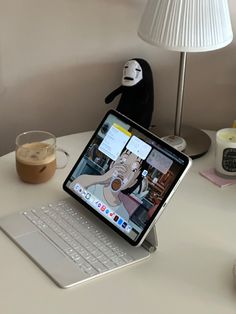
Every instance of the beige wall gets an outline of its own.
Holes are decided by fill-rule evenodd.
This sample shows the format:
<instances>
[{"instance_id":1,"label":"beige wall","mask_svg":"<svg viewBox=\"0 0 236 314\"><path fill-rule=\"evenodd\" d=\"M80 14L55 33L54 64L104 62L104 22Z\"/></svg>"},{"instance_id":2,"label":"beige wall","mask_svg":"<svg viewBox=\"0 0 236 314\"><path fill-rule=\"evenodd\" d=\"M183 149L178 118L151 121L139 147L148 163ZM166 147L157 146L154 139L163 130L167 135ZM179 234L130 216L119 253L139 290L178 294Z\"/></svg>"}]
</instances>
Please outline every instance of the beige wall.
<instances>
[{"instance_id":1,"label":"beige wall","mask_svg":"<svg viewBox=\"0 0 236 314\"><path fill-rule=\"evenodd\" d=\"M58 136L94 128L99 120L110 106L104 104L104 97L120 84L122 66L128 58L139 57L145 58L151 65L154 74L156 96L155 101L156 109L152 120L173 121L174 115L179 53L165 51L142 42L135 33L145 4L145 0L5 0L0 0L0 155L13 149L15 136L20 132L32 129L43 129L53 132ZM203 128L216 129L230 125L236 117L236 38L232 45L218 51L189 55L188 63L184 119L187 123ZM229 0L234 30L236 23L236 0Z\"/></svg>"}]
</instances>

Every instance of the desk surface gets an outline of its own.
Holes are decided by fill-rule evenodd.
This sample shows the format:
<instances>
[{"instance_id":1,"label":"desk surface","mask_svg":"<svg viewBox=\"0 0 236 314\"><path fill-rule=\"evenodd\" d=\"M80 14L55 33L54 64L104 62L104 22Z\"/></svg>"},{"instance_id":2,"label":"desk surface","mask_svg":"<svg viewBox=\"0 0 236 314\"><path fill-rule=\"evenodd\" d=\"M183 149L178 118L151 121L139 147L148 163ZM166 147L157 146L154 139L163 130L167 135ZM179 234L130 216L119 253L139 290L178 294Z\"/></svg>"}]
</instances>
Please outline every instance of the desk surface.
<instances>
[{"instance_id":1,"label":"desk surface","mask_svg":"<svg viewBox=\"0 0 236 314\"><path fill-rule=\"evenodd\" d=\"M235 199L236 185L221 189L199 175L199 171L212 167L214 161L213 144L210 151L204 156L194 161L191 169L168 205L166 210L156 225L159 241L159 248L148 260L106 276L66 290L58 288L36 265L0 231L0 246L1 250L0 265L0 305L1 313L8 314L22 313L26 314L83 313L152 313L169 314L173 313L210 314L235 314L236 304L236 296L232 293L231 270L233 261L236 257L236 204ZM31 185L22 183L18 178L15 171L14 153L0 157L0 197L1 201L0 210L1 216L32 206L63 198L67 196L60 186L92 133L87 132L63 137L58 139L58 144L69 152L71 157L69 163L65 169L57 171L55 175L49 182L39 185ZM215 133L211 132L212 138Z\"/></svg>"}]
</instances>

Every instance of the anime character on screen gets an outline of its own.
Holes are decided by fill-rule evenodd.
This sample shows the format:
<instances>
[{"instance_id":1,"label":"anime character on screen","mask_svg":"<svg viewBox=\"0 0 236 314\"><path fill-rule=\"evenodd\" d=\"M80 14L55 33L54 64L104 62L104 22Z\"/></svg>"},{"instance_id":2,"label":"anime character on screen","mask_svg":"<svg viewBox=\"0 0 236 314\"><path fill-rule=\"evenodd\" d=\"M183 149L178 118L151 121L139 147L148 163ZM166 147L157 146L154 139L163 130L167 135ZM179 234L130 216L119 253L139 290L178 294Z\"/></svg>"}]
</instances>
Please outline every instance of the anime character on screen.
<instances>
[{"instance_id":1,"label":"anime character on screen","mask_svg":"<svg viewBox=\"0 0 236 314\"><path fill-rule=\"evenodd\" d=\"M147 163L143 160L127 149L119 157L116 161L111 162L110 168L105 174L101 175L82 175L77 178L71 183L70 188L74 187L76 183L80 184L81 186L94 195L102 202L103 202L124 219L128 221L129 219L129 214L119 197L119 195L121 192L125 194L130 194L140 185L143 178L142 174L143 170L147 168Z\"/></svg>"}]
</instances>

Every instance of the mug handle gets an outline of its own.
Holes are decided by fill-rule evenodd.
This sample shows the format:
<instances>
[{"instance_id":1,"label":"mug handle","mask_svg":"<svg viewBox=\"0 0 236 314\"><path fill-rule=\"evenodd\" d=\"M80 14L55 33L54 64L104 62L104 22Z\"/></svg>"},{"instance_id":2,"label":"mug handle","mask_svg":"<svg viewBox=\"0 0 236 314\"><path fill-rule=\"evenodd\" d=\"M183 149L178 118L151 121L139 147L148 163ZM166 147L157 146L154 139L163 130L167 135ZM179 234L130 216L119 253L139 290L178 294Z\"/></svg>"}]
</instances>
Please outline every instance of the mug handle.
<instances>
[{"instance_id":1,"label":"mug handle","mask_svg":"<svg viewBox=\"0 0 236 314\"><path fill-rule=\"evenodd\" d=\"M68 163L69 159L69 157L70 157L68 152L61 148L56 148L56 151L59 152L63 153L66 158L65 162L62 166L58 166L57 164L56 169L62 169L66 167Z\"/></svg>"}]
</instances>

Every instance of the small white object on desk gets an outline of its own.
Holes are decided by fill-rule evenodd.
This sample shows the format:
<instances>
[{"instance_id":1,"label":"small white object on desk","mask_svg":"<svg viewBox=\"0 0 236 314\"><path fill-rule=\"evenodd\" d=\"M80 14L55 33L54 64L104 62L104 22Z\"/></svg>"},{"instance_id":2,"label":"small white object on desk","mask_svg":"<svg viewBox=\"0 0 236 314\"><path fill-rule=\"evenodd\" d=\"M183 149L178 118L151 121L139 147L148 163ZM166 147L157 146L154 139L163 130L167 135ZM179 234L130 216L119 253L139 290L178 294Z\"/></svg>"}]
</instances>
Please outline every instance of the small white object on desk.
<instances>
[{"instance_id":1,"label":"small white object on desk","mask_svg":"<svg viewBox=\"0 0 236 314\"><path fill-rule=\"evenodd\" d=\"M187 145L185 140L184 139L184 138L177 136L173 135L169 135L169 136L162 137L161 139L176 149L180 151L182 151L186 148L186 144Z\"/></svg>"},{"instance_id":2,"label":"small white object on desk","mask_svg":"<svg viewBox=\"0 0 236 314\"><path fill-rule=\"evenodd\" d=\"M218 175L227 176L227 177L236 178L236 128L227 128L219 130L216 134L216 147L215 164L215 168Z\"/></svg>"}]
</instances>

